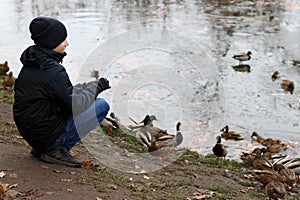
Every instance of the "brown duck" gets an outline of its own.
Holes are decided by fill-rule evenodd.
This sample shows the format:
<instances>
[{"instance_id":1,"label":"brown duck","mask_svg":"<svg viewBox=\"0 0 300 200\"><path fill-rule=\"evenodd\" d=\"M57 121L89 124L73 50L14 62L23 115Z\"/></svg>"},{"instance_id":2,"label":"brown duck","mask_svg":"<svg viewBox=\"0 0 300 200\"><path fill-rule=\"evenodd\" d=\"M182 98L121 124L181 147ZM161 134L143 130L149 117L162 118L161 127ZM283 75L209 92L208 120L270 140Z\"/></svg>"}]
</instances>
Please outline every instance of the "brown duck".
<instances>
[{"instance_id":1,"label":"brown duck","mask_svg":"<svg viewBox=\"0 0 300 200\"><path fill-rule=\"evenodd\" d=\"M287 192L285 188L284 184L278 181L274 180L275 181L271 181L265 186L265 190L268 195L270 200L273 199L277 200L280 199L285 199L285 197L287 193Z\"/></svg>"},{"instance_id":2,"label":"brown duck","mask_svg":"<svg viewBox=\"0 0 300 200\"><path fill-rule=\"evenodd\" d=\"M240 155L241 160L243 160L243 162L247 164L248 168L249 167L253 166L253 161L261 156L262 152L262 149L260 148L255 148L252 152L248 153L244 152L242 152L242 155Z\"/></svg>"},{"instance_id":3,"label":"brown duck","mask_svg":"<svg viewBox=\"0 0 300 200\"><path fill-rule=\"evenodd\" d=\"M283 91L287 91L291 93L292 95L295 87L295 86L293 82L294 81L286 80L282 80L281 85L281 87L285 90Z\"/></svg>"},{"instance_id":4,"label":"brown duck","mask_svg":"<svg viewBox=\"0 0 300 200\"><path fill-rule=\"evenodd\" d=\"M291 187L293 188L293 187L296 183L297 182L297 178L295 172L293 170L288 168L281 164L277 164L274 166L274 170L278 172L281 176L285 178L285 183Z\"/></svg>"},{"instance_id":5,"label":"brown duck","mask_svg":"<svg viewBox=\"0 0 300 200\"><path fill-rule=\"evenodd\" d=\"M9 70L8 62L6 61L2 64L0 64L0 75L5 75Z\"/></svg>"},{"instance_id":6,"label":"brown duck","mask_svg":"<svg viewBox=\"0 0 300 200\"><path fill-rule=\"evenodd\" d=\"M13 87L15 80L14 82L13 73L11 72L7 75L9 76L5 76L2 82L2 87L4 90L11 89Z\"/></svg>"},{"instance_id":7,"label":"brown duck","mask_svg":"<svg viewBox=\"0 0 300 200\"><path fill-rule=\"evenodd\" d=\"M256 132L253 132L251 136L251 138L259 143L264 146L278 144L279 144L282 142L278 139L266 138L266 139L261 136Z\"/></svg>"},{"instance_id":8,"label":"brown duck","mask_svg":"<svg viewBox=\"0 0 300 200\"><path fill-rule=\"evenodd\" d=\"M221 134L221 137L227 140L242 140L244 139L243 136L242 136L238 133L233 131L229 131L229 128L227 124L226 126L221 129L220 131L224 133Z\"/></svg>"}]
</instances>

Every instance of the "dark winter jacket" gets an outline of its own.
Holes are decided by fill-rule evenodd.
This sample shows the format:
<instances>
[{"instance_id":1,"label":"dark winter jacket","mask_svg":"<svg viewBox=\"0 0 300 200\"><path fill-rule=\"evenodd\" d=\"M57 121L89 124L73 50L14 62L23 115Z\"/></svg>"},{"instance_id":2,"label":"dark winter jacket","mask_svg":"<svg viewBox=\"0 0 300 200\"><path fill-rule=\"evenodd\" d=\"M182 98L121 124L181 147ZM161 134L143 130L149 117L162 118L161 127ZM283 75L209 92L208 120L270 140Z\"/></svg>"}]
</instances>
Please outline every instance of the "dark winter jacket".
<instances>
[{"instance_id":1,"label":"dark winter jacket","mask_svg":"<svg viewBox=\"0 0 300 200\"><path fill-rule=\"evenodd\" d=\"M13 116L18 129L23 138L36 150L43 151L53 144L57 138L62 132L69 116L80 113L90 106L101 91L97 87L97 81L77 85L73 87L71 83L64 67L60 63L67 53L58 53L49 49L44 48L37 46L31 46L24 51L20 59L23 65L15 84L15 90L13 110Z\"/></svg>"}]
</instances>

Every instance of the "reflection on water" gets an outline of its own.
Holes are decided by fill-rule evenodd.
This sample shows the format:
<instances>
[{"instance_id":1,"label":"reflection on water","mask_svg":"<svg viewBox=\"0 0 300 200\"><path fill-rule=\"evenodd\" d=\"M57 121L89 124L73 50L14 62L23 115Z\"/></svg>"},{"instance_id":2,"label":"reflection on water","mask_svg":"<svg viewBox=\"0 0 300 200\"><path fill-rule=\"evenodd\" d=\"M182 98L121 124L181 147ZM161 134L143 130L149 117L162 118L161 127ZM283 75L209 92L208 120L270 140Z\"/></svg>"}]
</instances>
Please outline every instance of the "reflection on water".
<instances>
[{"instance_id":1,"label":"reflection on water","mask_svg":"<svg viewBox=\"0 0 300 200\"><path fill-rule=\"evenodd\" d=\"M117 107L120 100L127 101L123 94L133 92L124 86L132 79L138 80L150 71L147 67L153 66L155 77L164 76L163 84L171 88L183 97L187 87L176 82L177 69L183 77L189 77L188 84L191 89L186 97L179 100L185 107L182 111L183 129L189 140L191 135L196 136L196 141L185 141L185 145L207 153L211 152L215 137L224 124L228 124L231 128L244 134L245 141L228 143L231 148L228 157L236 158L239 150L252 148L250 141L250 135L254 130L268 137L275 137L298 144L299 123L300 111L298 107L299 101L300 67L293 65L294 61L300 60L300 40L298 39L300 30L300 2L292 0L242 0L238 1L226 0L194 0L190 1L178 0L127 0L75 0L69 1L49 0L0 0L2 4L0 18L4 19L0 25L2 31L0 43L3 50L0 56L0 62L8 60L14 74L18 74L21 67L19 60L20 53L31 43L28 26L32 18L38 15L46 15L60 18L68 27L68 39L70 43L64 63L74 83L89 79L90 69L109 67L108 75L113 85L115 94L112 109L119 109L124 122L133 111L123 111ZM146 113L141 93L146 91L166 103L163 107L156 105L149 111L174 114L167 117L169 122L161 124L173 131L175 122L179 119L176 108L176 98L166 96L166 87L155 90L146 90L141 86L129 102L141 106L134 109L134 115L139 118ZM154 38L163 39L161 35L146 36L136 30L142 28L155 28L173 31L182 36L180 40L170 39L164 47L167 51L162 53L156 49L132 52L128 51L136 46L142 48L138 43L152 47L152 42L158 49L161 41ZM101 65L87 65L89 56L99 45L102 46L107 40L120 49L106 52L109 47L101 50L99 57L103 58ZM236 67L236 61L231 58L235 54L250 50L254 54L244 67ZM293 96L281 89L280 83L282 79L294 80L295 88ZM175 46L184 46L186 40L182 38L188 38L200 47L198 52L196 45L189 49L190 41L183 50ZM271 81L273 71L280 71L281 77L277 80ZM133 34L118 41L112 39L133 32L142 34ZM201 76L200 80L194 80L193 74L200 71ZM197 64L192 65L182 58L192 58ZM299 147L290 151L299 154ZM201 60L209 57L208 64ZM107 92L106 97L110 99L112 94ZM159 74L158 66L164 66ZM193 127L200 127L201 132ZM136 66L129 70L128 66ZM212 70L202 71L203 68ZM146 71L142 73L138 68ZM245 71L251 73L239 73Z\"/></svg>"}]
</instances>

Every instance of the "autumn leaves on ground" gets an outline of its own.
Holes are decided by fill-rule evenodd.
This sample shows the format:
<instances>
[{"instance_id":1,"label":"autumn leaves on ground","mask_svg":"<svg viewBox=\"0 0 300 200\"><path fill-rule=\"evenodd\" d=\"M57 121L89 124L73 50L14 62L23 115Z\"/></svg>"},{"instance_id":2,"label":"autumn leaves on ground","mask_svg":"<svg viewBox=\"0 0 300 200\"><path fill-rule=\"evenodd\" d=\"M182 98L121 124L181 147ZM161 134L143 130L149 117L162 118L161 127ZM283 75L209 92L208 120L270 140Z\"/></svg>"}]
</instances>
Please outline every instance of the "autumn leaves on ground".
<instances>
[{"instance_id":1,"label":"autumn leaves on ground","mask_svg":"<svg viewBox=\"0 0 300 200\"><path fill-rule=\"evenodd\" d=\"M265 199L267 196L260 184L254 181L251 175L251 170L247 169L244 164L229 160L221 161L216 160L212 155L203 156L191 151L185 150L183 154L173 163L155 172L148 172L142 169L137 173L128 173L115 170L94 159L81 143L75 146L72 150L73 155L83 160L87 161L92 160L94 165L87 164L84 168L79 169L45 163L30 155L30 148L18 133L12 118L12 104L0 102L1 111L0 118L0 199L111 199L117 200L126 199L167 199L234 199L238 200L245 199ZM133 153L146 151L136 141L125 133L120 130L114 132L115 137L109 137L113 143ZM297 199L297 193L293 193L287 197L290 199Z\"/></svg>"}]
</instances>

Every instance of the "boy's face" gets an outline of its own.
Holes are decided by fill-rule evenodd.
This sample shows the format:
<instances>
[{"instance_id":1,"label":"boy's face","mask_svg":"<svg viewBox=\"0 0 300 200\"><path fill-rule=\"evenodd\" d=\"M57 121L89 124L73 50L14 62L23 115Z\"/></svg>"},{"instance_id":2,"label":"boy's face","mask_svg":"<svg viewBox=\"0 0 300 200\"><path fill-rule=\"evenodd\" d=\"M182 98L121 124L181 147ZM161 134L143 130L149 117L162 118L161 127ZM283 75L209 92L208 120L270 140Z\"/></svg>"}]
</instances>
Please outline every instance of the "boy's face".
<instances>
[{"instance_id":1,"label":"boy's face","mask_svg":"<svg viewBox=\"0 0 300 200\"><path fill-rule=\"evenodd\" d=\"M60 53L63 53L64 52L66 48L69 44L67 41L67 39L64 40L64 41L55 48L52 50Z\"/></svg>"}]
</instances>

